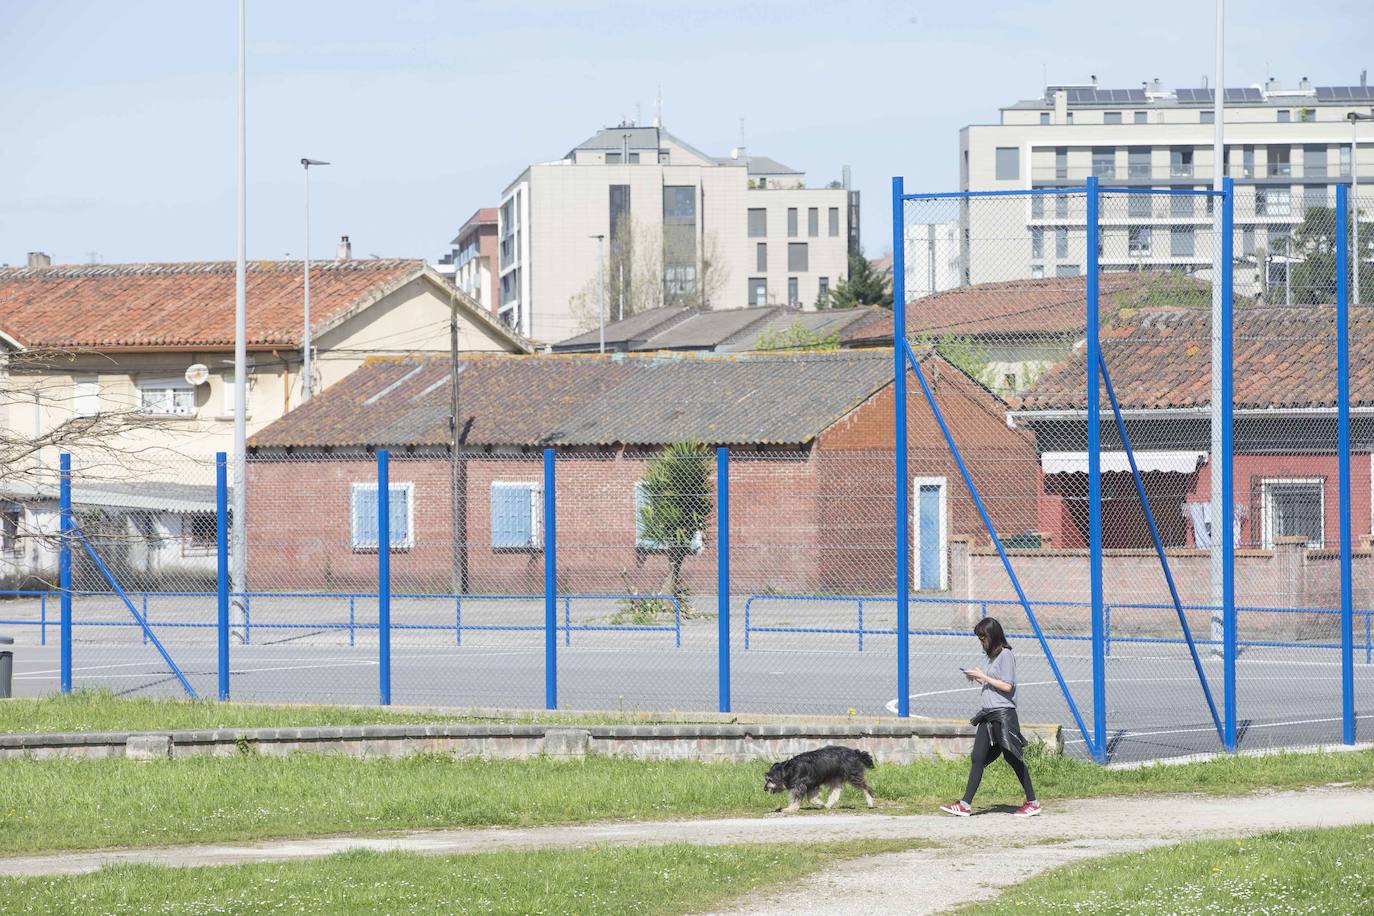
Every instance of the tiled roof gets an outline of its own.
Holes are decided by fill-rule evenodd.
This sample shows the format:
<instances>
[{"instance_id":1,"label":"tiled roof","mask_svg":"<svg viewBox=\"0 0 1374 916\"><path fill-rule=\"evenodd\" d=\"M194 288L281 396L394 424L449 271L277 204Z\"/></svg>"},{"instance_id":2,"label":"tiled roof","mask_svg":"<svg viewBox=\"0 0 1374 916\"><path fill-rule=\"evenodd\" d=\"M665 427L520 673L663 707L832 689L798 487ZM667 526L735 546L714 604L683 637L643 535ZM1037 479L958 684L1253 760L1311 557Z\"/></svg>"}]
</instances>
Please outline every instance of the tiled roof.
<instances>
[{"instance_id":1,"label":"tiled roof","mask_svg":"<svg viewBox=\"0 0 1374 916\"><path fill-rule=\"evenodd\" d=\"M805 444L891 382L892 355L874 351L813 354L725 356L569 356L475 357L462 360L459 397L465 443L470 446L608 445L616 444L659 445L689 439L728 445ZM449 364L445 358L372 361L262 431L251 440L254 447L442 446L448 444Z\"/></svg>"},{"instance_id":2,"label":"tiled roof","mask_svg":"<svg viewBox=\"0 0 1374 916\"><path fill-rule=\"evenodd\" d=\"M1334 406L1336 393L1336 358L1335 311L1333 306L1282 307L1257 305L1233 310L1233 408L1302 410ZM1210 405L1210 309L1145 310L1122 317L1102 330L1102 351L1122 409L1198 408ZM1086 409L1085 353L1081 349L1031 386L1013 406L1022 411ZM1374 405L1374 308L1352 308L1350 322L1351 401L1357 407Z\"/></svg>"},{"instance_id":3,"label":"tiled roof","mask_svg":"<svg viewBox=\"0 0 1374 916\"><path fill-rule=\"evenodd\" d=\"M907 302L907 332L910 337L942 335L973 335L1060 334L1081 331L1085 325L1086 277L1027 279L959 287ZM1100 303L1103 316L1124 308L1164 304L1201 305L1211 300L1208 285L1174 275L1151 272L1103 273L1100 278ZM892 334L891 312L886 312L872 321L848 329L842 337L845 344L891 341Z\"/></svg>"},{"instance_id":4,"label":"tiled roof","mask_svg":"<svg viewBox=\"0 0 1374 916\"><path fill-rule=\"evenodd\" d=\"M608 349L632 351L683 350L701 350L721 352L742 352L756 349L765 335L781 333L797 323L815 334L841 333L852 324L873 318L878 310L865 308L840 310L808 311L775 305L701 311L678 307L652 309L605 326L605 342ZM592 352L599 346L599 332L594 330L552 345L556 352Z\"/></svg>"},{"instance_id":5,"label":"tiled roof","mask_svg":"<svg viewBox=\"0 0 1374 916\"><path fill-rule=\"evenodd\" d=\"M638 344L691 316L693 310L680 306L672 306L645 310L622 320L608 322L604 329L604 339L607 346L618 349L634 348ZM552 345L554 350L570 352L596 350L601 343L602 330L595 329Z\"/></svg>"},{"instance_id":6,"label":"tiled roof","mask_svg":"<svg viewBox=\"0 0 1374 916\"><path fill-rule=\"evenodd\" d=\"M63 266L0 269L0 312L8 329L30 347L146 348L223 347L233 346L236 278L234 262L195 262L189 263ZM368 299L421 275L426 269L423 262L404 258L312 262L311 277L312 320L316 329L331 325ZM247 264L248 346L298 346L302 336L302 263L298 261L258 261Z\"/></svg>"}]
</instances>

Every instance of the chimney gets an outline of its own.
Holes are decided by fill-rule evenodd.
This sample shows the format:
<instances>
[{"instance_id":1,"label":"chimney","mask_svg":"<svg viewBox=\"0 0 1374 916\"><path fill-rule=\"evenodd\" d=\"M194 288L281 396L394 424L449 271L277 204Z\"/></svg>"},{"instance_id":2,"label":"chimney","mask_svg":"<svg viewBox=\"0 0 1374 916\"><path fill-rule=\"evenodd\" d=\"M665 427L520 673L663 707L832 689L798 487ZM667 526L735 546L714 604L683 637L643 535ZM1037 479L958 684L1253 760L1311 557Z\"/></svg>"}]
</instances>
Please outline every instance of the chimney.
<instances>
[{"instance_id":1,"label":"chimney","mask_svg":"<svg viewBox=\"0 0 1374 916\"><path fill-rule=\"evenodd\" d=\"M1056 89L1054 93L1054 98L1055 114L1054 123L1061 125L1067 123L1067 91L1062 89Z\"/></svg>"},{"instance_id":2,"label":"chimney","mask_svg":"<svg viewBox=\"0 0 1374 916\"><path fill-rule=\"evenodd\" d=\"M1092 74L1091 77L1091 83L1094 88L1098 88L1098 78L1096 74Z\"/></svg>"},{"instance_id":3,"label":"chimney","mask_svg":"<svg viewBox=\"0 0 1374 916\"><path fill-rule=\"evenodd\" d=\"M336 259L340 261L352 260L352 256L351 243L348 235L342 235L338 244Z\"/></svg>"},{"instance_id":4,"label":"chimney","mask_svg":"<svg viewBox=\"0 0 1374 916\"><path fill-rule=\"evenodd\" d=\"M1304 75L1299 82L1299 89L1303 91L1310 90L1311 86L1310 80Z\"/></svg>"},{"instance_id":5,"label":"chimney","mask_svg":"<svg viewBox=\"0 0 1374 916\"><path fill-rule=\"evenodd\" d=\"M1266 81L1264 88L1266 92L1280 91L1281 87L1280 81L1270 76Z\"/></svg>"},{"instance_id":6,"label":"chimney","mask_svg":"<svg viewBox=\"0 0 1374 916\"><path fill-rule=\"evenodd\" d=\"M27 254L27 266L30 268L41 268L51 266L51 256L41 251L34 251Z\"/></svg>"},{"instance_id":7,"label":"chimney","mask_svg":"<svg viewBox=\"0 0 1374 916\"><path fill-rule=\"evenodd\" d=\"M1363 88L1367 86L1367 69L1362 69L1360 77L1360 86Z\"/></svg>"}]
</instances>

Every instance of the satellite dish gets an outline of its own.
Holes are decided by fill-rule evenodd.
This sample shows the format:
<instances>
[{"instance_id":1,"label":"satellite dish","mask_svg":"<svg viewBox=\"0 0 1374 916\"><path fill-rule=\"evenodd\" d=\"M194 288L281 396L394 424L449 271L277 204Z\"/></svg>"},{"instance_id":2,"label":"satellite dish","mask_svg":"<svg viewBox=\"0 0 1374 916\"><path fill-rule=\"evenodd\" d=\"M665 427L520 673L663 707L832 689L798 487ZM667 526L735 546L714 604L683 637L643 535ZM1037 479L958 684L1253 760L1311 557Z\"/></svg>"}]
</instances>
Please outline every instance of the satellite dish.
<instances>
[{"instance_id":1,"label":"satellite dish","mask_svg":"<svg viewBox=\"0 0 1374 916\"><path fill-rule=\"evenodd\" d=\"M206 383L209 378L209 369L203 364L192 364L185 372L184 376L187 382L194 386L198 386Z\"/></svg>"}]
</instances>

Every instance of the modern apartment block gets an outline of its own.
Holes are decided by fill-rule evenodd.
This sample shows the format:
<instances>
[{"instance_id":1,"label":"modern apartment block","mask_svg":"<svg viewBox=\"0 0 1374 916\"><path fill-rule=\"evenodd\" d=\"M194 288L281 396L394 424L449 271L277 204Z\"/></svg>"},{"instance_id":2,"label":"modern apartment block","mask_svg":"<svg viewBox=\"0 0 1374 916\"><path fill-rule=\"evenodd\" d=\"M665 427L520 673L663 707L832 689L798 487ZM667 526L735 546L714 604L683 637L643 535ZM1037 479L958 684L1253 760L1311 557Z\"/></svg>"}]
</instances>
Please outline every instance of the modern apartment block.
<instances>
[{"instance_id":1,"label":"modern apartment block","mask_svg":"<svg viewBox=\"0 0 1374 916\"><path fill-rule=\"evenodd\" d=\"M849 252L858 248L858 194L836 180L821 188L807 187L805 174L769 158L734 149L729 157L711 157L657 126L626 124L601 130L558 160L530 165L503 192L498 212L498 314L507 326L538 341L560 341L595 325L603 310L608 323L630 313L664 305L708 309L777 304L811 307L846 276Z\"/></svg>"},{"instance_id":2,"label":"modern apartment block","mask_svg":"<svg viewBox=\"0 0 1374 916\"><path fill-rule=\"evenodd\" d=\"M497 252L497 208L480 208L463 225L451 243L452 251L441 263L440 272L451 276L456 286L493 315L497 314L496 256Z\"/></svg>"},{"instance_id":3,"label":"modern apartment block","mask_svg":"<svg viewBox=\"0 0 1374 916\"><path fill-rule=\"evenodd\" d=\"M976 191L1082 187L1090 175L1106 186L1210 189L1215 174L1213 89L1164 89L1157 79L1134 89L1102 89L1094 76L1091 85L1047 87L1042 96L1001 108L999 123L964 127L960 135L961 189ZM1249 261L1251 272L1238 275L1237 289L1254 292L1267 283L1284 283L1286 242L1309 208L1334 206L1334 183L1349 182L1353 167L1361 180L1374 181L1374 125L1361 122L1358 154L1353 154L1351 113L1370 115L1374 91L1362 74L1359 86L1314 86L1304 77L1295 88L1283 88L1277 80L1225 91L1225 171L1237 184L1234 251L1239 262ZM1081 197L1038 195L964 207L959 255L965 283L1080 274L1085 267L1085 213ZM1211 200L1196 195L1117 195L1103 204L1100 262L1104 270L1163 269L1206 271L1213 255Z\"/></svg>"}]
</instances>

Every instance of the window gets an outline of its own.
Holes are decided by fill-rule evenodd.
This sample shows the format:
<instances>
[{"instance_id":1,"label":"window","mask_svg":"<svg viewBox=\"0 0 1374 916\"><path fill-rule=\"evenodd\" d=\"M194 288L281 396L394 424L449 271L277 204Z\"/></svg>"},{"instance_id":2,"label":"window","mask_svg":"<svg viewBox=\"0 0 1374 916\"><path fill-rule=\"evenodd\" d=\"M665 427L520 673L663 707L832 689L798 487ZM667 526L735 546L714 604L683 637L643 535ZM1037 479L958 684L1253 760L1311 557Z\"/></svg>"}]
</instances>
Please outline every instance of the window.
<instances>
[{"instance_id":1,"label":"window","mask_svg":"<svg viewBox=\"0 0 1374 916\"><path fill-rule=\"evenodd\" d=\"M1241 252L1242 256L1250 257L1255 255L1255 231L1253 227L1247 227L1242 230L1241 237Z\"/></svg>"},{"instance_id":2,"label":"window","mask_svg":"<svg viewBox=\"0 0 1374 916\"><path fill-rule=\"evenodd\" d=\"M1192 177L1193 171L1194 151L1192 147L1175 147L1170 150L1171 177Z\"/></svg>"},{"instance_id":3,"label":"window","mask_svg":"<svg viewBox=\"0 0 1374 916\"><path fill-rule=\"evenodd\" d=\"M1118 125L1122 124L1122 113L1118 111L1118 112L1109 111L1104 113L1104 124L1111 125Z\"/></svg>"},{"instance_id":4,"label":"window","mask_svg":"<svg viewBox=\"0 0 1374 916\"><path fill-rule=\"evenodd\" d=\"M1215 109L1207 109L1199 112L1199 119L1201 124L1215 124Z\"/></svg>"},{"instance_id":5,"label":"window","mask_svg":"<svg viewBox=\"0 0 1374 916\"><path fill-rule=\"evenodd\" d=\"M1242 147L1242 177L1247 178L1253 178L1255 174L1255 150L1253 145L1246 145Z\"/></svg>"},{"instance_id":6,"label":"window","mask_svg":"<svg viewBox=\"0 0 1374 916\"><path fill-rule=\"evenodd\" d=\"M788 272L805 272L809 270L808 243L788 243Z\"/></svg>"},{"instance_id":7,"label":"window","mask_svg":"<svg viewBox=\"0 0 1374 916\"><path fill-rule=\"evenodd\" d=\"M1101 178L1115 178L1115 149L1111 147L1094 147L1092 151L1092 175Z\"/></svg>"},{"instance_id":8,"label":"window","mask_svg":"<svg viewBox=\"0 0 1374 916\"><path fill-rule=\"evenodd\" d=\"M190 416L195 412L194 388L182 379L139 381L138 386L140 413L161 415Z\"/></svg>"},{"instance_id":9,"label":"window","mask_svg":"<svg viewBox=\"0 0 1374 916\"><path fill-rule=\"evenodd\" d=\"M1019 147L998 147L995 151L995 176L997 180L1019 180Z\"/></svg>"},{"instance_id":10,"label":"window","mask_svg":"<svg viewBox=\"0 0 1374 916\"><path fill-rule=\"evenodd\" d=\"M1149 257L1151 253L1151 246L1152 236L1151 229L1147 227L1131 227L1128 231L1128 252L1131 257Z\"/></svg>"},{"instance_id":11,"label":"window","mask_svg":"<svg viewBox=\"0 0 1374 916\"><path fill-rule=\"evenodd\" d=\"M1061 264L1056 266L1055 277L1076 277L1080 275L1081 271L1079 265L1075 264Z\"/></svg>"},{"instance_id":12,"label":"window","mask_svg":"<svg viewBox=\"0 0 1374 916\"><path fill-rule=\"evenodd\" d=\"M1291 110L1281 109L1277 111L1277 121L1280 123L1287 123L1291 122Z\"/></svg>"},{"instance_id":13,"label":"window","mask_svg":"<svg viewBox=\"0 0 1374 916\"><path fill-rule=\"evenodd\" d=\"M658 163L661 164L670 164L670 151L667 149L660 149L658 152Z\"/></svg>"},{"instance_id":14,"label":"window","mask_svg":"<svg viewBox=\"0 0 1374 916\"><path fill-rule=\"evenodd\" d=\"M1044 217L1044 203L1045 195L1041 194L1033 194L1030 200L1030 213L1032 219L1040 219Z\"/></svg>"},{"instance_id":15,"label":"window","mask_svg":"<svg viewBox=\"0 0 1374 916\"><path fill-rule=\"evenodd\" d=\"M1049 125L1051 122L1051 116L1049 112L1039 112L1039 123L1042 125Z\"/></svg>"},{"instance_id":16,"label":"window","mask_svg":"<svg viewBox=\"0 0 1374 916\"><path fill-rule=\"evenodd\" d=\"M788 306L796 306L800 304L799 289L799 282L797 277L788 277Z\"/></svg>"},{"instance_id":17,"label":"window","mask_svg":"<svg viewBox=\"0 0 1374 916\"><path fill-rule=\"evenodd\" d=\"M1044 254L1044 229L1040 227L1033 227L1031 230L1031 258L1043 258Z\"/></svg>"},{"instance_id":18,"label":"window","mask_svg":"<svg viewBox=\"0 0 1374 916\"><path fill-rule=\"evenodd\" d=\"M684 305L696 289L697 247L696 189L692 186L663 186L663 276L665 305Z\"/></svg>"},{"instance_id":19,"label":"window","mask_svg":"<svg viewBox=\"0 0 1374 916\"><path fill-rule=\"evenodd\" d=\"M823 276L818 279L818 302L823 306L829 302L829 278Z\"/></svg>"},{"instance_id":20,"label":"window","mask_svg":"<svg viewBox=\"0 0 1374 916\"><path fill-rule=\"evenodd\" d=\"M828 233L830 237L838 237L840 233L839 218L839 208L835 207L831 207L828 211Z\"/></svg>"},{"instance_id":21,"label":"window","mask_svg":"<svg viewBox=\"0 0 1374 916\"><path fill-rule=\"evenodd\" d=\"M1262 482L1262 527L1263 547L1271 550L1280 537L1302 537L1309 548L1321 548L1324 543L1324 482L1318 479L1298 480L1266 480Z\"/></svg>"},{"instance_id":22,"label":"window","mask_svg":"<svg viewBox=\"0 0 1374 916\"><path fill-rule=\"evenodd\" d=\"M1133 217L1149 218L1153 216L1153 195L1145 193L1128 194L1128 216Z\"/></svg>"},{"instance_id":23,"label":"window","mask_svg":"<svg viewBox=\"0 0 1374 916\"><path fill-rule=\"evenodd\" d=\"M1044 265L1040 264L1032 264L1030 271L1032 279L1044 279Z\"/></svg>"},{"instance_id":24,"label":"window","mask_svg":"<svg viewBox=\"0 0 1374 916\"><path fill-rule=\"evenodd\" d=\"M540 514L542 509L541 498L542 490L540 484L533 482L506 482L496 481L490 485L491 545L493 550L538 550L541 546Z\"/></svg>"},{"instance_id":25,"label":"window","mask_svg":"<svg viewBox=\"0 0 1374 916\"><path fill-rule=\"evenodd\" d=\"M608 152L605 157L606 164L621 164L622 160L622 154L619 152Z\"/></svg>"},{"instance_id":26,"label":"window","mask_svg":"<svg viewBox=\"0 0 1374 916\"><path fill-rule=\"evenodd\" d=\"M798 233L798 212L797 208L788 208L787 213L787 233L788 237L797 237Z\"/></svg>"},{"instance_id":27,"label":"window","mask_svg":"<svg viewBox=\"0 0 1374 916\"><path fill-rule=\"evenodd\" d=\"M1315 110L1311 108L1304 108L1299 110L1299 122L1311 122L1315 121Z\"/></svg>"},{"instance_id":28,"label":"window","mask_svg":"<svg viewBox=\"0 0 1374 916\"><path fill-rule=\"evenodd\" d=\"M767 286L765 278L750 278L749 283L749 303L756 306L767 305Z\"/></svg>"},{"instance_id":29,"label":"window","mask_svg":"<svg viewBox=\"0 0 1374 916\"><path fill-rule=\"evenodd\" d=\"M357 550L379 550L379 516L378 486L374 483L353 483L351 497L351 521L352 549ZM391 550L408 549L413 546L412 526L413 516L413 483L391 483L389 487L389 506L388 519Z\"/></svg>"},{"instance_id":30,"label":"window","mask_svg":"<svg viewBox=\"0 0 1374 916\"><path fill-rule=\"evenodd\" d=\"M1312 185L1304 188L1304 214L1308 211L1314 209L1326 208L1328 205L1328 193L1326 185Z\"/></svg>"},{"instance_id":31,"label":"window","mask_svg":"<svg viewBox=\"0 0 1374 916\"><path fill-rule=\"evenodd\" d=\"M1003 377L1003 390L1009 392L1014 392L1017 387L1017 375L1014 373L1006 373Z\"/></svg>"},{"instance_id":32,"label":"window","mask_svg":"<svg viewBox=\"0 0 1374 916\"><path fill-rule=\"evenodd\" d=\"M1327 149L1325 144L1309 144L1303 146L1303 173L1305 177L1327 177Z\"/></svg>"},{"instance_id":33,"label":"window","mask_svg":"<svg viewBox=\"0 0 1374 916\"><path fill-rule=\"evenodd\" d=\"M808 209L808 237L819 237L819 209L813 207Z\"/></svg>"},{"instance_id":34,"label":"window","mask_svg":"<svg viewBox=\"0 0 1374 916\"><path fill-rule=\"evenodd\" d=\"M756 243L756 270L761 273L767 271L767 243Z\"/></svg>"},{"instance_id":35,"label":"window","mask_svg":"<svg viewBox=\"0 0 1374 916\"><path fill-rule=\"evenodd\" d=\"M1149 114L1145 111L1135 111L1133 121L1136 124L1147 124L1147 116Z\"/></svg>"},{"instance_id":36,"label":"window","mask_svg":"<svg viewBox=\"0 0 1374 916\"><path fill-rule=\"evenodd\" d=\"M231 372L227 372L222 375L223 401L223 416L232 416L235 412L236 398L235 375ZM254 382L251 372L248 378L249 389L251 393ZM251 408L252 400L250 395L247 407L248 416L251 417ZM518 283L518 271L512 273L511 277Z\"/></svg>"},{"instance_id":37,"label":"window","mask_svg":"<svg viewBox=\"0 0 1374 916\"><path fill-rule=\"evenodd\" d=\"M1070 111L1066 115L1066 124L1074 124L1074 112Z\"/></svg>"},{"instance_id":38,"label":"window","mask_svg":"<svg viewBox=\"0 0 1374 916\"><path fill-rule=\"evenodd\" d=\"M1066 179L1068 176L1068 155L1067 148L1061 147L1055 149L1055 175L1056 179Z\"/></svg>"},{"instance_id":39,"label":"window","mask_svg":"<svg viewBox=\"0 0 1374 916\"><path fill-rule=\"evenodd\" d=\"M1170 215L1174 217L1193 217L1195 214L1195 200L1193 196L1185 194L1170 195Z\"/></svg>"},{"instance_id":40,"label":"window","mask_svg":"<svg viewBox=\"0 0 1374 916\"><path fill-rule=\"evenodd\" d=\"M1285 146L1270 146L1268 150L1268 175L1273 177L1291 176L1291 147Z\"/></svg>"},{"instance_id":41,"label":"window","mask_svg":"<svg viewBox=\"0 0 1374 916\"><path fill-rule=\"evenodd\" d=\"M650 496L648 490L643 481L637 481L634 489L635 511L636 548L641 551L666 551L669 546L656 540L646 537L645 530L645 518L650 505ZM703 539L701 530L696 530L693 535L691 543L691 553L700 553L703 548Z\"/></svg>"},{"instance_id":42,"label":"window","mask_svg":"<svg viewBox=\"0 0 1374 916\"><path fill-rule=\"evenodd\" d=\"M1181 227L1175 226L1170 229L1170 255L1177 257L1190 257L1194 255L1194 233L1192 227Z\"/></svg>"},{"instance_id":43,"label":"window","mask_svg":"<svg viewBox=\"0 0 1374 916\"><path fill-rule=\"evenodd\" d=\"M1061 228L1055 230L1055 256L1058 258L1064 258L1068 256L1068 230Z\"/></svg>"},{"instance_id":44,"label":"window","mask_svg":"<svg viewBox=\"0 0 1374 916\"><path fill-rule=\"evenodd\" d=\"M1339 171L1340 177L1349 177L1351 174L1351 147L1342 145L1339 149Z\"/></svg>"},{"instance_id":45,"label":"window","mask_svg":"<svg viewBox=\"0 0 1374 916\"><path fill-rule=\"evenodd\" d=\"M1291 212L1291 188L1256 188L1256 216L1289 216Z\"/></svg>"},{"instance_id":46,"label":"window","mask_svg":"<svg viewBox=\"0 0 1374 916\"><path fill-rule=\"evenodd\" d=\"M1068 209L1069 195L1056 195L1055 202L1055 217L1059 219L1067 218L1068 214Z\"/></svg>"},{"instance_id":47,"label":"window","mask_svg":"<svg viewBox=\"0 0 1374 916\"><path fill-rule=\"evenodd\" d=\"M767 233L766 226L766 210L763 208L750 208L748 211L748 237L766 237Z\"/></svg>"},{"instance_id":48,"label":"window","mask_svg":"<svg viewBox=\"0 0 1374 916\"><path fill-rule=\"evenodd\" d=\"M1151 149L1147 147L1129 147L1128 152L1128 178L1151 178Z\"/></svg>"},{"instance_id":49,"label":"window","mask_svg":"<svg viewBox=\"0 0 1374 916\"><path fill-rule=\"evenodd\" d=\"M74 389L73 406L75 417L93 417L100 413L98 377L94 376L79 377L74 380Z\"/></svg>"},{"instance_id":50,"label":"window","mask_svg":"<svg viewBox=\"0 0 1374 916\"><path fill-rule=\"evenodd\" d=\"M19 533L22 516L22 510L14 506L0 507L0 554L17 554L21 552L21 543L19 539Z\"/></svg>"},{"instance_id":51,"label":"window","mask_svg":"<svg viewBox=\"0 0 1374 916\"><path fill-rule=\"evenodd\" d=\"M640 153L636 152L631 152L629 155L629 164L639 164L640 160Z\"/></svg>"},{"instance_id":52,"label":"window","mask_svg":"<svg viewBox=\"0 0 1374 916\"><path fill-rule=\"evenodd\" d=\"M218 544L217 519L215 513L199 512L185 515L181 517L183 549L183 555L203 555L215 552Z\"/></svg>"},{"instance_id":53,"label":"window","mask_svg":"<svg viewBox=\"0 0 1374 916\"><path fill-rule=\"evenodd\" d=\"M626 294L625 283L620 283L617 278L630 271L623 269L632 263L632 250L631 189L629 185L610 185L608 194L609 214L609 266L613 283L619 283L619 288L615 290L615 301L623 304Z\"/></svg>"}]
</instances>

